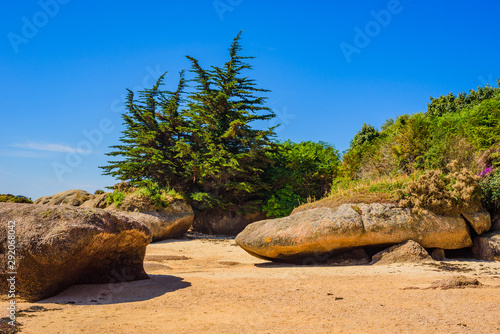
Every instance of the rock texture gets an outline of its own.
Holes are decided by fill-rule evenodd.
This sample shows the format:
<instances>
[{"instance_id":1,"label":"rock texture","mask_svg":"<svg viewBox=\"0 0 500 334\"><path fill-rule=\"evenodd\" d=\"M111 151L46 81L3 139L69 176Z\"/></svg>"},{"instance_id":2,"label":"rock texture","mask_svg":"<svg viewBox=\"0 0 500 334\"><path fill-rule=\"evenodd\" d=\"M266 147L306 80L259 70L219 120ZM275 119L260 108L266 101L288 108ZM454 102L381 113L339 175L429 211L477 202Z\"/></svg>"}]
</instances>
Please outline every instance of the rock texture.
<instances>
[{"instance_id":1,"label":"rock texture","mask_svg":"<svg viewBox=\"0 0 500 334\"><path fill-rule=\"evenodd\" d=\"M147 227L135 220L125 217L118 217L111 213L101 210L76 208L68 206L46 206L30 204L22 204L0 203L0 216L3 222L0 226L0 242L2 253L7 254L8 248L8 221L15 222L16 250L14 263L8 263L6 256L0 256L0 279L4 282L9 276L8 271L16 272L16 294L30 301L35 301L57 294L72 284L85 283L110 283L136 280L149 278L142 267L146 247L151 241L151 233ZM5 293L6 284L1 284L0 291ZM7 266L13 265L13 269Z\"/></svg>"},{"instance_id":2,"label":"rock texture","mask_svg":"<svg viewBox=\"0 0 500 334\"><path fill-rule=\"evenodd\" d=\"M479 211L479 212L471 213L462 213L463 217L468 221L477 234L482 234L490 230L491 226L491 217L488 211Z\"/></svg>"},{"instance_id":3,"label":"rock texture","mask_svg":"<svg viewBox=\"0 0 500 334\"><path fill-rule=\"evenodd\" d=\"M103 194L98 194L94 195L89 199L80 205L82 207L94 208L98 208L103 209L109 206L109 205L108 201L107 203L108 193L101 193Z\"/></svg>"},{"instance_id":4,"label":"rock texture","mask_svg":"<svg viewBox=\"0 0 500 334\"><path fill-rule=\"evenodd\" d=\"M453 289L476 288L484 286L477 279L461 275L451 278L440 280L433 282L431 286L427 289L440 289L444 290Z\"/></svg>"},{"instance_id":5,"label":"rock texture","mask_svg":"<svg viewBox=\"0 0 500 334\"><path fill-rule=\"evenodd\" d=\"M474 257L480 260L493 261L500 261L500 231L495 231L490 233L478 236L474 238L474 244L472 249Z\"/></svg>"},{"instance_id":6,"label":"rock texture","mask_svg":"<svg viewBox=\"0 0 500 334\"><path fill-rule=\"evenodd\" d=\"M471 246L472 242L466 222L459 216L439 216L426 211L418 215L412 214L410 209L399 208L394 205L376 203L354 205L346 204L333 208L319 208L296 213L288 217L260 221L249 225L236 237L236 241L241 247L254 256L266 259L294 260L318 254L358 247L392 245L401 243L408 240L414 240L424 247L429 248L457 249Z\"/></svg>"},{"instance_id":7,"label":"rock texture","mask_svg":"<svg viewBox=\"0 0 500 334\"><path fill-rule=\"evenodd\" d=\"M141 222L149 228L153 237L153 241L158 241L173 238L180 237L186 233L192 225L194 214L191 208L186 203L175 209L170 206L170 210L168 210L157 212L133 212L111 211L118 216L126 216Z\"/></svg>"},{"instance_id":8,"label":"rock texture","mask_svg":"<svg viewBox=\"0 0 500 334\"><path fill-rule=\"evenodd\" d=\"M153 241L158 241L170 238L180 237L186 233L192 225L194 214L193 210L185 201L179 200L173 200L167 208L156 208L148 198L134 194L128 194L125 198L122 204L118 207L114 204L110 205L107 201L108 193L94 195L90 195L89 199L79 205L83 208L99 208L112 212L116 215L125 216L138 221L149 227L153 235Z\"/></svg>"},{"instance_id":9,"label":"rock texture","mask_svg":"<svg viewBox=\"0 0 500 334\"><path fill-rule=\"evenodd\" d=\"M57 193L51 196L47 196L41 197L35 200L33 204L54 205L64 205L79 206L86 201L90 199L93 195L83 190L73 189L74 190L69 190Z\"/></svg>"},{"instance_id":10,"label":"rock texture","mask_svg":"<svg viewBox=\"0 0 500 334\"><path fill-rule=\"evenodd\" d=\"M217 235L236 235L242 231L243 231L246 226L256 221L265 219L268 217L263 213L257 213L242 215L230 210L225 210L218 208L206 210L197 214L196 215L193 222L193 230L203 233Z\"/></svg>"},{"instance_id":11,"label":"rock texture","mask_svg":"<svg viewBox=\"0 0 500 334\"><path fill-rule=\"evenodd\" d=\"M416 263L429 261L433 260L427 251L419 244L413 240L409 240L401 244L393 246L374 255L370 264L389 264L403 262L416 262Z\"/></svg>"}]
</instances>

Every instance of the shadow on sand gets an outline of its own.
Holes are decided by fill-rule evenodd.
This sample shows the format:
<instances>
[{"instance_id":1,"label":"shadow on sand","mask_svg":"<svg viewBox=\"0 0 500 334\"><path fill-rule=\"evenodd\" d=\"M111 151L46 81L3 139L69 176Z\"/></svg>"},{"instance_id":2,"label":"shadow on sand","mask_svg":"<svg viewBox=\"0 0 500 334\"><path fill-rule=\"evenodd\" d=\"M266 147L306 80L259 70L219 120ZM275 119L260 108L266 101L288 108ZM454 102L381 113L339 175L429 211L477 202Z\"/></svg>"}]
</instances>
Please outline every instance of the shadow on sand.
<instances>
[{"instance_id":1,"label":"shadow on sand","mask_svg":"<svg viewBox=\"0 0 500 334\"><path fill-rule=\"evenodd\" d=\"M185 242L195 240L218 241L229 240L233 240L237 237L233 236L217 235L212 235L204 234L196 232L187 232L186 234L181 237L177 238L171 238L163 240L156 241L151 244L165 244L172 243Z\"/></svg>"},{"instance_id":2,"label":"shadow on sand","mask_svg":"<svg viewBox=\"0 0 500 334\"><path fill-rule=\"evenodd\" d=\"M191 283L184 281L183 278L169 275L149 275L150 279L128 282L116 283L75 285L70 287L58 295L39 301L40 304L48 303L86 305L114 304L136 302L148 300L165 294L171 292L190 287Z\"/></svg>"}]
</instances>

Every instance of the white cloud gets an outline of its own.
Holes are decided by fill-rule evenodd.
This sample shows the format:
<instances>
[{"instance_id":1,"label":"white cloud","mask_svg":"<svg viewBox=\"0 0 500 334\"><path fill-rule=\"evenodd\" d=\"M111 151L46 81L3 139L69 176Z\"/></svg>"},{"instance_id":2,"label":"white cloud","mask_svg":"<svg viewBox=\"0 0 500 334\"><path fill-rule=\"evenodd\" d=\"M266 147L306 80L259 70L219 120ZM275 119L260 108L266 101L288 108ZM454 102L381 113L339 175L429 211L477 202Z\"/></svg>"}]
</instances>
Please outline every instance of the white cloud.
<instances>
[{"instance_id":1,"label":"white cloud","mask_svg":"<svg viewBox=\"0 0 500 334\"><path fill-rule=\"evenodd\" d=\"M66 145L50 143L41 143L31 142L27 144L15 144L12 146L25 149L44 151L56 152L77 153L89 153L84 150L76 148Z\"/></svg>"}]
</instances>

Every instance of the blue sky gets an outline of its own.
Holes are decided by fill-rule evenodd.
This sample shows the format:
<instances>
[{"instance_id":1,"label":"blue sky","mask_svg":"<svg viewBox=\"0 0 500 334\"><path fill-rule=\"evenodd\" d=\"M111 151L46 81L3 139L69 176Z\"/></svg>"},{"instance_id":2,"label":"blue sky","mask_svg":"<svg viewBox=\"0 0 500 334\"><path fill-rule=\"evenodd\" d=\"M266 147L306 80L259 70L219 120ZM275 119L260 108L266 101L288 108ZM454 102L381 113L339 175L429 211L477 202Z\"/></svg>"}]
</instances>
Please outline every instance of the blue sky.
<instances>
[{"instance_id":1,"label":"blue sky","mask_svg":"<svg viewBox=\"0 0 500 334\"><path fill-rule=\"evenodd\" d=\"M103 176L98 166L106 164L110 145L117 144L122 128L120 101L127 88L138 90L150 86L161 73L167 70L166 89L177 85L177 72L190 66L184 55L197 57L203 66L222 65L227 58L227 49L238 31L243 30L243 54L258 57L251 62L255 69L247 75L257 80L258 87L270 89L268 104L278 115L278 139L325 141L333 144L341 151L347 149L351 139L365 122L380 127L386 119L402 114L424 111L429 97L465 91L487 83L494 85L500 74L499 2L407 0L359 1L266 1L260 0L116 1L41 0L37 1L11 1L4 4L0 17L0 133L0 193L22 194L34 198L76 188L93 192L116 183L111 177Z\"/></svg>"}]
</instances>

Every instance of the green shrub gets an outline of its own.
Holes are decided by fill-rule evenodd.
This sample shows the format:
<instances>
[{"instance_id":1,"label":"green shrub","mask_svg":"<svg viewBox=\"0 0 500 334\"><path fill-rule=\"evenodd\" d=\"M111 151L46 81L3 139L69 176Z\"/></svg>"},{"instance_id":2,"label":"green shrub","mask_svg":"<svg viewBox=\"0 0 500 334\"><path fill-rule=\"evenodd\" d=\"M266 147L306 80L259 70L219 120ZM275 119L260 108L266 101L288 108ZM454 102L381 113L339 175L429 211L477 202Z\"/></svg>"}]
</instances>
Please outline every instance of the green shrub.
<instances>
[{"instance_id":1,"label":"green shrub","mask_svg":"<svg viewBox=\"0 0 500 334\"><path fill-rule=\"evenodd\" d=\"M380 135L379 131L375 129L372 125L364 123L361 130L356 134L350 144L350 147L354 147L359 146L365 143L370 143L375 139L380 136Z\"/></svg>"},{"instance_id":2,"label":"green shrub","mask_svg":"<svg viewBox=\"0 0 500 334\"><path fill-rule=\"evenodd\" d=\"M500 210L500 171L489 173L487 176L486 174L480 182L481 190L483 194L483 204L490 212L494 212Z\"/></svg>"},{"instance_id":3,"label":"green shrub","mask_svg":"<svg viewBox=\"0 0 500 334\"><path fill-rule=\"evenodd\" d=\"M15 196L11 194L0 194L0 202L4 202L21 203L26 203L31 204L33 203L31 199L24 196Z\"/></svg>"},{"instance_id":4,"label":"green shrub","mask_svg":"<svg viewBox=\"0 0 500 334\"><path fill-rule=\"evenodd\" d=\"M110 205L114 203L117 207L120 207L123 202L124 198L125 200L125 195L124 191L120 189L116 189L116 190L109 194L106 200L108 203Z\"/></svg>"},{"instance_id":5,"label":"green shrub","mask_svg":"<svg viewBox=\"0 0 500 334\"><path fill-rule=\"evenodd\" d=\"M286 185L284 188L279 190L274 194L271 197L263 206L263 210L267 215L269 217L284 217L290 215L294 208L298 206L303 202L305 202L305 200L295 193L291 185Z\"/></svg>"},{"instance_id":6,"label":"green shrub","mask_svg":"<svg viewBox=\"0 0 500 334\"><path fill-rule=\"evenodd\" d=\"M338 173L339 165L339 155L337 150L330 144L323 142L308 142L294 143L290 141L284 142L276 143L273 151L268 153L267 156L272 163L271 167L267 168L264 173L263 178L268 187L268 192L261 209L270 216L280 217L289 213L299 205L299 201L308 198L320 198L328 194L331 188L332 181Z\"/></svg>"},{"instance_id":7,"label":"green shrub","mask_svg":"<svg viewBox=\"0 0 500 334\"><path fill-rule=\"evenodd\" d=\"M167 207L173 200L178 199L182 199L182 196L175 191L175 190L160 186L155 182L149 180L145 180L136 192L136 193L143 196L147 198L151 201L154 206L159 207Z\"/></svg>"},{"instance_id":8,"label":"green shrub","mask_svg":"<svg viewBox=\"0 0 500 334\"><path fill-rule=\"evenodd\" d=\"M103 194L105 192L102 190L97 190L94 192L94 196L95 195Z\"/></svg>"}]
</instances>

